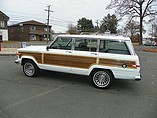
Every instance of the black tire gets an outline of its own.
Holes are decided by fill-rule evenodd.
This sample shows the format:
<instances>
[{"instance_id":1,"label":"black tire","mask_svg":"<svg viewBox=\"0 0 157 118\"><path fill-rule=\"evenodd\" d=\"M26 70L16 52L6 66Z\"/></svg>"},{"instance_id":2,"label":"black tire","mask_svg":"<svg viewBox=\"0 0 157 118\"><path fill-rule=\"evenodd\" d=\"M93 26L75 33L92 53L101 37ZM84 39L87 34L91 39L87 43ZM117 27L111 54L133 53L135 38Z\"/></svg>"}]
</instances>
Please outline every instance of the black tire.
<instances>
[{"instance_id":1,"label":"black tire","mask_svg":"<svg viewBox=\"0 0 157 118\"><path fill-rule=\"evenodd\" d=\"M39 69L35 63L33 61L29 60L25 60L25 62L23 64L23 71L25 75L29 77L33 77L37 75L39 73Z\"/></svg>"},{"instance_id":2,"label":"black tire","mask_svg":"<svg viewBox=\"0 0 157 118\"><path fill-rule=\"evenodd\" d=\"M101 88L104 89L102 88L106 89L110 87L112 85L113 79L114 78L111 72L107 70L96 70L98 71L94 71L92 74L92 79L94 86L98 88Z\"/></svg>"}]
</instances>

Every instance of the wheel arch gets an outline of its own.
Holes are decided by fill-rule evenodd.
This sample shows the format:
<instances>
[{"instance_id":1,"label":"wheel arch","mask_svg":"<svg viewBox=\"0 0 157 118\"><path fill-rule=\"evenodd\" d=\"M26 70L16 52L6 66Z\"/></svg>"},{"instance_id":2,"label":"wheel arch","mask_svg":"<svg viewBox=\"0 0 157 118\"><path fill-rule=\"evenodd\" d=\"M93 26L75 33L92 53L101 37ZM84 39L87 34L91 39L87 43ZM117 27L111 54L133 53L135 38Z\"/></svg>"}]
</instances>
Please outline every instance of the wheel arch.
<instances>
[{"instance_id":1,"label":"wheel arch","mask_svg":"<svg viewBox=\"0 0 157 118\"><path fill-rule=\"evenodd\" d=\"M38 63L37 62L33 57L29 56L23 56L21 60L21 65L23 65L26 60L29 60L35 63L38 68Z\"/></svg>"},{"instance_id":2,"label":"wheel arch","mask_svg":"<svg viewBox=\"0 0 157 118\"><path fill-rule=\"evenodd\" d=\"M23 71L25 75L29 77L33 77L37 76L40 70L40 69L36 63L31 59L29 58L23 58L23 60L21 64L23 65ZM30 72L30 70L31 70L31 71Z\"/></svg>"},{"instance_id":3,"label":"wheel arch","mask_svg":"<svg viewBox=\"0 0 157 118\"><path fill-rule=\"evenodd\" d=\"M90 73L90 77L91 76L95 73L94 72L103 70L102 71L104 70L109 71L112 75L114 79L115 77L111 69L99 68L93 68Z\"/></svg>"}]
</instances>

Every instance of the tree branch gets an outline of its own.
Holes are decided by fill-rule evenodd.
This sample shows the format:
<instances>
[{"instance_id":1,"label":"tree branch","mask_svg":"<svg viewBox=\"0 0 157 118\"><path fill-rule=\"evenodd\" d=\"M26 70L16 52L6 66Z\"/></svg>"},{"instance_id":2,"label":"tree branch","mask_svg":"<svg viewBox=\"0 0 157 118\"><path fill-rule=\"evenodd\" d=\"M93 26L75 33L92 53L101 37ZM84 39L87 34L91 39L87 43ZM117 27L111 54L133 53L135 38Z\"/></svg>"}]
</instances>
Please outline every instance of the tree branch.
<instances>
[{"instance_id":1,"label":"tree branch","mask_svg":"<svg viewBox=\"0 0 157 118\"><path fill-rule=\"evenodd\" d=\"M142 18L145 17L145 14L148 9L149 5L151 5L154 0L149 0L147 3L147 4L142 15Z\"/></svg>"}]
</instances>

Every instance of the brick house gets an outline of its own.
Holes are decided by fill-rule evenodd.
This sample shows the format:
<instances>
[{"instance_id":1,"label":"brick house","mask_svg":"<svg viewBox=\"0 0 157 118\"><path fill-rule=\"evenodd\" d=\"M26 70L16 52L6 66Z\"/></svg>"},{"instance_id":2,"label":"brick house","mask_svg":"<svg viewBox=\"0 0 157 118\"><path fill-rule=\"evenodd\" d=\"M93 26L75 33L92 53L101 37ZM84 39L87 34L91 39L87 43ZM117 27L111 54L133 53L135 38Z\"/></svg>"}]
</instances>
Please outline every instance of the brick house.
<instances>
[{"instance_id":1,"label":"brick house","mask_svg":"<svg viewBox=\"0 0 157 118\"><path fill-rule=\"evenodd\" d=\"M47 25L43 23L37 21L31 20L32 21L20 22L20 23L9 26L9 40L12 41L20 41L20 40L24 41L28 41L33 40L40 41L47 40L47 36L50 37L50 33L49 32L51 28L51 26L47 27Z\"/></svg>"},{"instance_id":2,"label":"brick house","mask_svg":"<svg viewBox=\"0 0 157 118\"><path fill-rule=\"evenodd\" d=\"M7 23L9 19L9 17L1 11L0 12L0 40L3 41L8 41L8 27Z\"/></svg>"}]
</instances>

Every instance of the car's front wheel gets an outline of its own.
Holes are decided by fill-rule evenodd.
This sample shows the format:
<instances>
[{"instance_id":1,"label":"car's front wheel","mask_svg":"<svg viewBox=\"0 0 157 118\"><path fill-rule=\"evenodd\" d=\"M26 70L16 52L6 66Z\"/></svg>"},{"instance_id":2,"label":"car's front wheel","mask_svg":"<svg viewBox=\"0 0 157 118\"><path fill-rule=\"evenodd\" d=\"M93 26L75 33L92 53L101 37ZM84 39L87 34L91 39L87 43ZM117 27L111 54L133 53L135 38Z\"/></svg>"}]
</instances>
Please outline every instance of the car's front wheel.
<instances>
[{"instance_id":1,"label":"car's front wheel","mask_svg":"<svg viewBox=\"0 0 157 118\"><path fill-rule=\"evenodd\" d=\"M36 64L32 61L30 60L26 60L23 65L23 71L26 76L31 77L36 76L38 74L39 70L39 69Z\"/></svg>"},{"instance_id":2,"label":"car's front wheel","mask_svg":"<svg viewBox=\"0 0 157 118\"><path fill-rule=\"evenodd\" d=\"M98 70L94 72L92 76L92 79L95 86L99 88L109 88L111 85L113 80L113 76L111 72L107 70Z\"/></svg>"}]
</instances>

